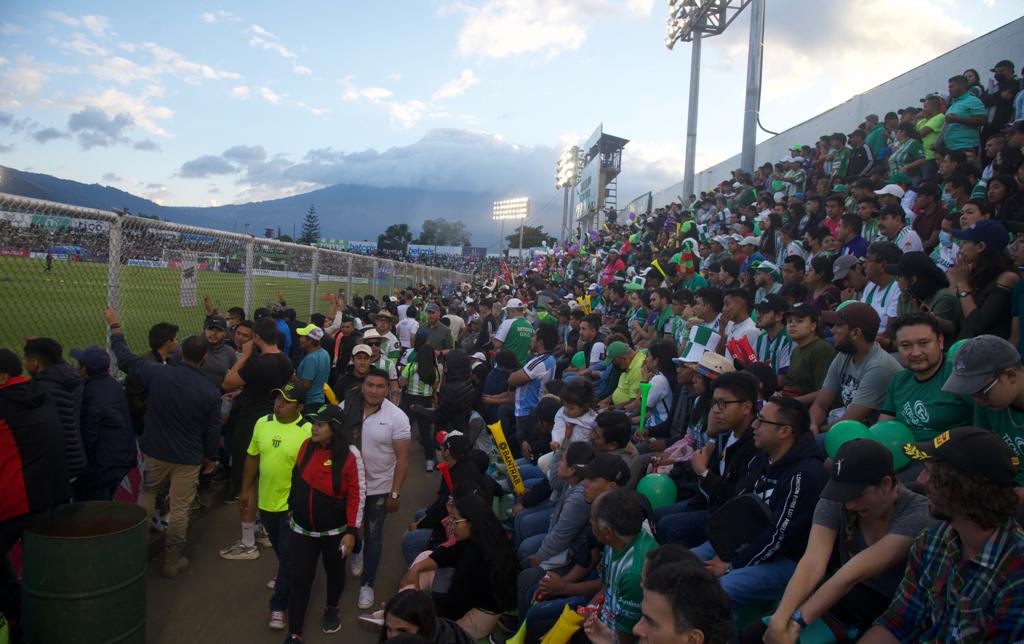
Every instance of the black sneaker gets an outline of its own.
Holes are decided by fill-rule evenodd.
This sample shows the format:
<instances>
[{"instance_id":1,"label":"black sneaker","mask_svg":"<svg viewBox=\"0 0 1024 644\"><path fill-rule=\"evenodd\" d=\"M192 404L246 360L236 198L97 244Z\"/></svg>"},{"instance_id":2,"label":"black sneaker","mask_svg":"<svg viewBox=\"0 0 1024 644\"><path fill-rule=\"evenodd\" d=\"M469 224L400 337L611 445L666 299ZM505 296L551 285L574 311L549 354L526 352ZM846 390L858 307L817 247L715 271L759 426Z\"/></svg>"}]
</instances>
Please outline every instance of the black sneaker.
<instances>
[{"instance_id":1,"label":"black sneaker","mask_svg":"<svg viewBox=\"0 0 1024 644\"><path fill-rule=\"evenodd\" d=\"M324 613L322 625L322 629L324 633L335 633L341 629L340 613L338 607L326 607Z\"/></svg>"}]
</instances>

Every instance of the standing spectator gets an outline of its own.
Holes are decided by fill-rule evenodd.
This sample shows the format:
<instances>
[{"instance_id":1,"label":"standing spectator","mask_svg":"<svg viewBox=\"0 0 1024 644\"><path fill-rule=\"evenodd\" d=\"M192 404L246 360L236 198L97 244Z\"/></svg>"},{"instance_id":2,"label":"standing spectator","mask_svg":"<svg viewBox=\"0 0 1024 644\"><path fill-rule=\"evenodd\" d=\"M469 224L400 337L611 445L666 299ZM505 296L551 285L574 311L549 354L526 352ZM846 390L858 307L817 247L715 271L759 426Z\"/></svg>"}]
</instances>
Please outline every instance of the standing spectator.
<instances>
[{"instance_id":1,"label":"standing spectator","mask_svg":"<svg viewBox=\"0 0 1024 644\"><path fill-rule=\"evenodd\" d=\"M200 471L206 474L212 472L218 455L218 441L221 425L219 392L199 368L206 354L206 340L198 336L191 336L181 345L182 364L170 366L156 364L130 352L116 313L109 306L103 313L109 327L111 347L117 359L117 366L124 372L137 375L150 391L141 448L144 455L144 477L139 503L150 516L153 512L158 488L170 478L170 514L165 536L165 559L162 572L165 577L175 577L187 567L188 559L181 554L185 544L189 510L196 493Z\"/></svg>"},{"instance_id":2,"label":"standing spectator","mask_svg":"<svg viewBox=\"0 0 1024 644\"><path fill-rule=\"evenodd\" d=\"M84 381L81 417L81 434L88 466L75 483L75 498L80 501L99 500L112 500L117 487L129 470L137 465L137 448L132 428L127 399L122 388L111 375L109 354L103 348L93 345L82 350L72 349L69 354L79 362L79 372Z\"/></svg>"},{"instance_id":3,"label":"standing spectator","mask_svg":"<svg viewBox=\"0 0 1024 644\"><path fill-rule=\"evenodd\" d=\"M873 158L878 159L885 145L885 128L879 121L879 117L875 114L869 114L864 118L867 128L867 133L865 137L865 142L872 151Z\"/></svg>"},{"instance_id":4,"label":"standing spectator","mask_svg":"<svg viewBox=\"0 0 1024 644\"><path fill-rule=\"evenodd\" d=\"M165 364L170 356L176 352L178 347L177 333L179 328L171 323L161 322L150 328L148 335L150 351L141 357L155 364ZM128 400L134 430L137 435L141 436L143 431L149 391L139 378L129 374L124 381L125 392Z\"/></svg>"},{"instance_id":5,"label":"standing spectator","mask_svg":"<svg viewBox=\"0 0 1024 644\"><path fill-rule=\"evenodd\" d=\"M850 133L848 137L851 149L850 159L848 164L846 176L850 179L869 176L875 161L874 153L871 148L865 141L865 132L859 129L857 129Z\"/></svg>"},{"instance_id":6,"label":"standing spectator","mask_svg":"<svg viewBox=\"0 0 1024 644\"><path fill-rule=\"evenodd\" d=\"M924 163L921 167L921 175L924 180L931 181L937 180L938 176L937 151L933 146L938 138L939 133L942 129L945 121L945 116L940 107L940 100L938 96L931 94L922 99L923 105L922 110L915 125L917 135L921 140L924 153Z\"/></svg>"},{"instance_id":7,"label":"standing spectator","mask_svg":"<svg viewBox=\"0 0 1024 644\"><path fill-rule=\"evenodd\" d=\"M523 457L540 456L531 454L530 444L534 439L534 426L536 418L532 412L540 399L543 386L555 377L556 361L551 353L557 342L557 331L552 325L542 324L534 334L531 344L535 356L525 363L521 369L510 374L508 378L508 385L515 388L514 400L516 423L516 444L521 446Z\"/></svg>"},{"instance_id":8,"label":"standing spectator","mask_svg":"<svg viewBox=\"0 0 1024 644\"><path fill-rule=\"evenodd\" d=\"M351 391L360 389L365 378L371 368L372 351L370 347L365 344L357 344L351 350L351 364L340 374L333 387L335 393L339 400L344 400Z\"/></svg>"},{"instance_id":9,"label":"standing spectator","mask_svg":"<svg viewBox=\"0 0 1024 644\"><path fill-rule=\"evenodd\" d=\"M919 169L924 163L924 151L920 140L918 140L915 126L910 123L902 123L897 126L895 133L895 147L887 159L890 176L902 173L910 177L917 177Z\"/></svg>"},{"instance_id":10,"label":"standing spectator","mask_svg":"<svg viewBox=\"0 0 1024 644\"><path fill-rule=\"evenodd\" d=\"M943 146L948 150L977 150L979 146L979 128L986 123L986 111L984 105L980 99L969 92L967 80L964 76L959 75L948 78L948 90L950 98L950 102L945 114L945 129L942 135Z\"/></svg>"},{"instance_id":11,"label":"standing spectator","mask_svg":"<svg viewBox=\"0 0 1024 644\"><path fill-rule=\"evenodd\" d=\"M496 350L504 348L512 351L520 364L525 364L529 355L534 331L532 326L523 316L525 309L523 301L518 298L510 298L503 308L507 316L494 334L492 342Z\"/></svg>"},{"instance_id":12,"label":"standing spectator","mask_svg":"<svg viewBox=\"0 0 1024 644\"><path fill-rule=\"evenodd\" d=\"M987 141L989 137L1001 131L1005 125L1014 119L1014 99L1021 87L1020 81L1015 74L1015 66L1011 60L1000 60L991 70L994 75L989 89L981 96L981 100L987 111L986 118L982 132L982 138ZM991 157L987 155L986 161L992 161Z\"/></svg>"},{"instance_id":13,"label":"standing spectator","mask_svg":"<svg viewBox=\"0 0 1024 644\"><path fill-rule=\"evenodd\" d=\"M24 347L25 369L30 375L50 396L58 412L61 427L65 438L66 468L69 479L73 481L85 470L87 464L81 438L80 425L83 383L78 371L63 360L63 348L60 343L50 338L35 338L27 341Z\"/></svg>"},{"instance_id":14,"label":"standing spectator","mask_svg":"<svg viewBox=\"0 0 1024 644\"><path fill-rule=\"evenodd\" d=\"M964 641L1010 642L1024 640L1024 625L1019 609L1024 592L1024 531L1013 518L1020 501L1013 488L1018 461L1005 443L994 433L980 428L963 427L946 432L931 441L905 445L903 450L915 460L924 461L924 469L918 479L928 496L930 513L942 523L921 533L914 542L897 596L860 642L926 641L954 637Z\"/></svg>"},{"instance_id":15,"label":"standing spectator","mask_svg":"<svg viewBox=\"0 0 1024 644\"><path fill-rule=\"evenodd\" d=\"M412 409L417 406L427 407L431 406L435 393L441 382L441 375L433 348L427 341L427 334L418 332L415 336L415 346L407 360L400 377L400 385L402 389L402 407L416 424L419 439L426 459L433 454L434 448L433 423L427 418L419 415Z\"/></svg>"},{"instance_id":16,"label":"standing spectator","mask_svg":"<svg viewBox=\"0 0 1024 644\"><path fill-rule=\"evenodd\" d=\"M960 338L969 338L985 334L993 334L1005 339L1009 338L1012 321L1010 299L1012 291L1020 276L1010 257L1004 253L1008 240L1008 232L1001 223L990 220L978 220L967 228L952 231L953 236L962 241L957 263L946 272L951 287L957 294L960 305L960 316L957 322Z\"/></svg>"},{"instance_id":17,"label":"standing spectator","mask_svg":"<svg viewBox=\"0 0 1024 644\"><path fill-rule=\"evenodd\" d=\"M414 305L409 305L404 312L406 315L397 323L396 330L400 345L404 349L412 348L414 339L419 328L419 322L417 321L418 311ZM401 309L404 305L400 305L400 318L403 312Z\"/></svg>"},{"instance_id":18,"label":"standing spectator","mask_svg":"<svg viewBox=\"0 0 1024 644\"><path fill-rule=\"evenodd\" d=\"M235 348L229 345L226 341L228 325L225 319L216 314L207 318L204 325L204 336L207 342L208 349L206 358L201 366L202 370L216 387L221 391L224 377L236 360Z\"/></svg>"},{"instance_id":19,"label":"standing spectator","mask_svg":"<svg viewBox=\"0 0 1024 644\"><path fill-rule=\"evenodd\" d=\"M23 531L38 514L67 501L70 493L66 471L65 440L57 410L41 384L22 376L22 363L14 352L0 347L0 479L4 482L0 502L0 611L10 624L17 624L20 613L18 580L7 559L8 552L20 539Z\"/></svg>"},{"instance_id":20,"label":"standing spectator","mask_svg":"<svg viewBox=\"0 0 1024 644\"><path fill-rule=\"evenodd\" d=\"M302 412L308 414L313 413L325 403L324 386L329 378L330 368L330 357L327 351L320 345L324 334L323 329L313 324L295 329L299 339L299 345L305 354L296 369L295 376L306 391L306 407Z\"/></svg>"},{"instance_id":21,"label":"standing spectator","mask_svg":"<svg viewBox=\"0 0 1024 644\"><path fill-rule=\"evenodd\" d=\"M348 420L339 408L331 406L323 409L313 420L312 436L302 443L297 453L287 498L289 541L286 553L291 581L288 597L288 643L302 642L303 626L318 560L322 560L327 579L326 605L323 613L322 630L326 633L336 633L341 627L339 604L345 581L344 558L352 552L363 520L366 497L366 472ZM386 385L381 381L380 397L383 402Z\"/></svg>"},{"instance_id":22,"label":"standing spectator","mask_svg":"<svg viewBox=\"0 0 1024 644\"><path fill-rule=\"evenodd\" d=\"M398 338L392 331L396 318L391 312L385 309L380 309L372 318L375 328L382 340L381 349L382 355L386 356L388 360L397 363L401 355L401 346Z\"/></svg>"},{"instance_id":23,"label":"standing spectator","mask_svg":"<svg viewBox=\"0 0 1024 644\"><path fill-rule=\"evenodd\" d=\"M361 389L349 394L341 405L353 427L359 427L359 437L366 478L366 499L361 552L353 553L350 559L352 574L361 577L358 599L359 608L368 610L374 603L373 585L381 555L385 515L399 511L401 489L406 477L411 434L408 416L387 398L388 375L379 369L371 368L363 382Z\"/></svg>"},{"instance_id":24,"label":"standing spectator","mask_svg":"<svg viewBox=\"0 0 1024 644\"><path fill-rule=\"evenodd\" d=\"M424 420L429 428L436 426L448 432L458 432L465 435L469 434L469 417L476 399L476 390L470 380L471 363L468 356L462 350L452 350L445 357L445 369L444 378L437 400L437 408L426 408L415 403L412 408L419 421ZM433 471L437 461L432 435L428 451L425 446L426 471Z\"/></svg>"},{"instance_id":25,"label":"standing spectator","mask_svg":"<svg viewBox=\"0 0 1024 644\"><path fill-rule=\"evenodd\" d=\"M434 348L438 355L442 356L453 348L451 332L450 328L441 322L441 309L436 303L431 303L426 305L428 341Z\"/></svg>"}]
</instances>

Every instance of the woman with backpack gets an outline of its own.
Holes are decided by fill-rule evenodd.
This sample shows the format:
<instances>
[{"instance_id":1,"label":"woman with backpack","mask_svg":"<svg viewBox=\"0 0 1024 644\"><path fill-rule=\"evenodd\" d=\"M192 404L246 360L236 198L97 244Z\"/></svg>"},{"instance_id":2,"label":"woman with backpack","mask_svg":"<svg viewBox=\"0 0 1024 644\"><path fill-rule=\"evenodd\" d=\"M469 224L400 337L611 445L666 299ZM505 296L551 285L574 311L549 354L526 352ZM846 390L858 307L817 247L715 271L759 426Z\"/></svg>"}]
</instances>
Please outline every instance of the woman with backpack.
<instances>
[{"instance_id":1,"label":"woman with backpack","mask_svg":"<svg viewBox=\"0 0 1024 644\"><path fill-rule=\"evenodd\" d=\"M353 549L362 522L365 503L365 478L361 454L355 445L357 441L341 409L334 405L323 407L313 419L312 436L300 446L293 471L288 507L291 517L289 522L293 533L290 544L289 561L292 586L288 605L289 631L285 644L302 641L303 624L318 560L322 558L327 580L327 594L322 626L325 633L337 632L341 626L338 604L344 585L344 559Z\"/></svg>"}]
</instances>

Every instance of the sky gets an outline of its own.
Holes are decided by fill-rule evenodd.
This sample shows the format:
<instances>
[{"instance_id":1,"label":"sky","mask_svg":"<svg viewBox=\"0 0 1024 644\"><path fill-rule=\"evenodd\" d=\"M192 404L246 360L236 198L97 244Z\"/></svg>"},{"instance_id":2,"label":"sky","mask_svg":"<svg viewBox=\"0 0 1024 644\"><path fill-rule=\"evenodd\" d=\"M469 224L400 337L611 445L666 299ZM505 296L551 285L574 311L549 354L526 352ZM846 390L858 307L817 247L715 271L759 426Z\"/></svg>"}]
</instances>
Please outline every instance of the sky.
<instances>
[{"instance_id":1,"label":"sky","mask_svg":"<svg viewBox=\"0 0 1024 644\"><path fill-rule=\"evenodd\" d=\"M601 122L606 132L628 139L619 184L620 205L645 191L661 189L682 179L690 46L664 47L666 3L653 0L495 0L311 1L298 5L264 2L34 2L8 0L0 5L0 164L123 189L165 205L222 205L294 195L335 183L480 191L533 198L531 220L557 230L563 200L554 186L555 162L564 146L582 143ZM768 0L761 123L779 132L1023 14L1020 0ZM697 159L697 170L739 152L750 11L743 12L723 35L704 40Z\"/></svg>"}]
</instances>

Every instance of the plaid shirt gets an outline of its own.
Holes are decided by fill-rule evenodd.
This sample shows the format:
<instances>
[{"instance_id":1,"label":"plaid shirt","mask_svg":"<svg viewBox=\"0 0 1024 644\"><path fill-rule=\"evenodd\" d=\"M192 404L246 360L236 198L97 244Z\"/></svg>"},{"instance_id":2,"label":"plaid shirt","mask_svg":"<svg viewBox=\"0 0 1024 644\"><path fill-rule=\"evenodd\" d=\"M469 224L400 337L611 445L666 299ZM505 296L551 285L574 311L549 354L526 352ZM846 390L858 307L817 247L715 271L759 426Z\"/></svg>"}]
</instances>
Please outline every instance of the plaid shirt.
<instances>
[{"instance_id":1,"label":"plaid shirt","mask_svg":"<svg viewBox=\"0 0 1024 644\"><path fill-rule=\"evenodd\" d=\"M980 553L969 562L962 562L959 537L947 522L920 533L911 550L903 580L891 605L876 622L901 641L1011 642L1024 641L1024 531L1012 517L995 531Z\"/></svg>"}]
</instances>

